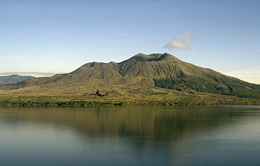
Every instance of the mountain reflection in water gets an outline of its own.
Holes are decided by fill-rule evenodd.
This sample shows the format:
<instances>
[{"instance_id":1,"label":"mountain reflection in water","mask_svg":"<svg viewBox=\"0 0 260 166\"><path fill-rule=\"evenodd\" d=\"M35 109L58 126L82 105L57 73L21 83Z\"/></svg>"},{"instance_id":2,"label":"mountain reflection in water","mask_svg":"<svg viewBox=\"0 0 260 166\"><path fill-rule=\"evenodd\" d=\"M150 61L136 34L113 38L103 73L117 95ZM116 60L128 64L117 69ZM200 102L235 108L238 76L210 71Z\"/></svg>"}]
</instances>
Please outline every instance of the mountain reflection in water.
<instances>
[{"instance_id":1,"label":"mountain reflection in water","mask_svg":"<svg viewBox=\"0 0 260 166\"><path fill-rule=\"evenodd\" d=\"M238 135L238 126L253 119L260 116L258 113L259 107L223 107L219 106L189 107L166 107L131 106L127 107L102 107L80 108L0 108L0 123L1 135L7 133L12 137L11 130L16 137L23 132L31 134L31 136L23 137L24 144L26 138L39 139L34 152L41 151L48 159L48 154L43 153L43 147L48 150L52 145L50 135L55 135L56 140L55 144L60 144L66 149L74 148L73 152L65 154L60 156L60 160L65 160L69 166L71 160L65 159L66 155L78 155L77 158L83 157L70 164L83 165L87 164L98 165L121 164L130 165L160 165L163 161L163 165L208 165L213 165L208 162L219 161L223 156L223 150L228 150L230 160L235 160L231 149L244 142L242 140L236 139L236 135L247 139L251 139L244 135L246 129ZM12 144L6 137L0 135L0 142ZM216 147L210 147L215 144L224 147L216 152L211 152ZM20 145L16 142L18 148L25 148L31 144L27 141L26 145ZM217 164L223 165L232 163L227 159ZM0 164L8 165L7 159L1 159ZM255 140L260 137L255 133L253 143L260 143ZM55 145L57 153L65 153L58 150L59 145ZM32 129L37 132L33 136L32 130L29 132L25 129ZM66 140L66 144L70 144L67 148L64 147L63 140ZM8 150L8 147L2 144L0 148ZM253 154L246 159L254 161ZM53 162L53 165L62 165L62 162ZM258 149L250 149L254 152L260 152ZM22 157L30 159L29 154ZM242 154L248 151L244 146L245 151L240 153ZM225 147L223 141L229 143ZM0 155L5 153L0 149ZM253 127L259 134L259 130ZM25 164L31 164L28 160ZM48 138L49 142L44 142ZM41 140L43 145L39 145ZM19 149L13 148L14 151ZM18 162L22 165L21 161Z\"/></svg>"},{"instance_id":2,"label":"mountain reflection in water","mask_svg":"<svg viewBox=\"0 0 260 166\"><path fill-rule=\"evenodd\" d=\"M221 108L202 107L198 110L191 107L181 107L172 109L168 107L122 107L98 107L96 108L19 108L21 109L13 108L7 108L0 112L1 117L1 121L9 122L12 124L20 123L43 124L51 124L57 127L73 127L77 132L83 136L90 137L113 136L121 135L130 136L138 138L144 138L164 140L175 140L188 137L193 133L201 132L219 126L227 117L239 117L244 115L236 112L229 112L221 111Z\"/></svg>"}]
</instances>

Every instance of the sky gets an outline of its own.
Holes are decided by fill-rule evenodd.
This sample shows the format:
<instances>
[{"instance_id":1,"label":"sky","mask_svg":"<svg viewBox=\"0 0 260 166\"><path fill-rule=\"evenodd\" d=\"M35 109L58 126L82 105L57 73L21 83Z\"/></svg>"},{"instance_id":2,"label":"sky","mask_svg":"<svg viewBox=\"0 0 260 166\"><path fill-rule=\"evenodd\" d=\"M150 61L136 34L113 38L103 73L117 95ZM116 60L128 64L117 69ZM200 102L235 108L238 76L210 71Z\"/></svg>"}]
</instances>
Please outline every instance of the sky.
<instances>
[{"instance_id":1,"label":"sky","mask_svg":"<svg viewBox=\"0 0 260 166\"><path fill-rule=\"evenodd\" d=\"M186 62L218 71L224 74L236 77L249 82L260 84L260 0L254 0L141 0L94 0L0 0L0 73L11 73L16 72L29 73L66 73L71 72L86 63L95 61L100 62L120 62L140 53L146 54L167 52Z\"/></svg>"}]
</instances>

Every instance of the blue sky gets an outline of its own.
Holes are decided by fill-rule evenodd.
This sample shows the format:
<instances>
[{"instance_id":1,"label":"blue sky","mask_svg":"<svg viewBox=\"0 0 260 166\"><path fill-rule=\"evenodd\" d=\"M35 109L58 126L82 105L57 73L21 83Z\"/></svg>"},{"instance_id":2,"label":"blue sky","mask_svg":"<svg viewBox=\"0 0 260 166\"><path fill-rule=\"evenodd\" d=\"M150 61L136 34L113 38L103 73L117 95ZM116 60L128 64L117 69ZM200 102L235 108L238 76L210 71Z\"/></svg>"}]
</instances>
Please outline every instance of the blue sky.
<instances>
[{"instance_id":1,"label":"blue sky","mask_svg":"<svg viewBox=\"0 0 260 166\"><path fill-rule=\"evenodd\" d=\"M210 0L144 0L140 1L134 0L129 1L123 0L49 0L0 0L0 56L1 60L0 73L11 72L39 72L62 73L71 72L85 63L94 61L105 62L120 62L140 52L146 54L167 52L184 61L200 66L213 69L225 74L237 77L250 82L260 83L260 0L220 0L216 1Z\"/></svg>"}]
</instances>

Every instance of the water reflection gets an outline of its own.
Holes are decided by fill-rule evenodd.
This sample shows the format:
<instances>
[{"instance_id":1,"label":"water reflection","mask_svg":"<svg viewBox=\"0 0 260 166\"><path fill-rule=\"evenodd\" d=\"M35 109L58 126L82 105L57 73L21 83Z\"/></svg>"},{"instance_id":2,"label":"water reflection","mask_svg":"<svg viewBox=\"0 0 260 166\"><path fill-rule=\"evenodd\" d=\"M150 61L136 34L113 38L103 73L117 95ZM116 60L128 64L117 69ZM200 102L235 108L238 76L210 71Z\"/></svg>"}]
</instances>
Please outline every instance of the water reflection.
<instances>
[{"instance_id":1,"label":"water reflection","mask_svg":"<svg viewBox=\"0 0 260 166\"><path fill-rule=\"evenodd\" d=\"M47 165L84 165L88 164L95 165L163 165L196 165L208 165L204 162L210 163L219 161L228 149L232 159L233 154L230 145L236 146L242 144L246 146L243 141L255 141L247 146L252 149L258 141L260 135L259 128L259 107L216 107L212 106L200 107L158 107L135 106L131 107L103 107L81 108L0 108L0 142L0 165L12 165L13 157L16 153L16 160L21 165L26 164ZM228 163L227 161L218 163L217 165L224 165ZM252 154L250 160L255 160ZM259 151L254 148L254 153ZM248 126L252 128L248 132ZM247 135L253 135L250 139ZM43 157L36 155L40 153ZM237 139L238 136L244 139Z\"/></svg>"},{"instance_id":2,"label":"water reflection","mask_svg":"<svg viewBox=\"0 0 260 166\"><path fill-rule=\"evenodd\" d=\"M245 112L231 111L222 111L222 107L181 107L177 108L167 107L138 107L108 107L86 108L6 108L0 110L0 117L1 123L9 124L14 126L23 123L51 125L62 128L67 127L73 127L80 135L87 137L116 136L121 135L135 137L141 139L175 140L180 139L183 137L188 137L192 134L215 128L231 121L225 121L225 119L235 119L245 115Z\"/></svg>"}]
</instances>

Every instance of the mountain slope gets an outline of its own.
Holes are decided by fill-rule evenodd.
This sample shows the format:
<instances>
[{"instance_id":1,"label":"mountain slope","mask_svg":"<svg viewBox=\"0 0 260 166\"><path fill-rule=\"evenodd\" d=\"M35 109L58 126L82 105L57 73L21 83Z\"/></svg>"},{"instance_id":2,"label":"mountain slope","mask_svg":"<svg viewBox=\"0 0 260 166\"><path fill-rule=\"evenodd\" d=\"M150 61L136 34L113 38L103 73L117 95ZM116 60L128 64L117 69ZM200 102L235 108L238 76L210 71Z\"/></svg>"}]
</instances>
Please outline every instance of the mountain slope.
<instances>
[{"instance_id":1,"label":"mountain slope","mask_svg":"<svg viewBox=\"0 0 260 166\"><path fill-rule=\"evenodd\" d=\"M18 75L14 74L16 75L4 76L0 76L0 85L11 84L17 83L27 79L32 78L32 76L22 76Z\"/></svg>"},{"instance_id":2,"label":"mountain slope","mask_svg":"<svg viewBox=\"0 0 260 166\"><path fill-rule=\"evenodd\" d=\"M252 84L239 80L239 79L227 76L215 71L197 66L180 60L169 54L165 53L163 54L154 54L148 55L142 54L138 54L125 61L118 63L111 62L109 63L102 63L94 62L85 64L76 70L70 73L57 75L51 77L35 78L29 79L11 86L4 87L7 89L21 89L21 88L37 92L39 94L93 94L97 92L105 94L112 91L118 94L137 94L135 93L145 94L144 89L150 89L163 88L166 93L170 89L181 91L192 91L213 93L243 97L248 97L255 98L260 97L260 85Z\"/></svg>"}]
</instances>

